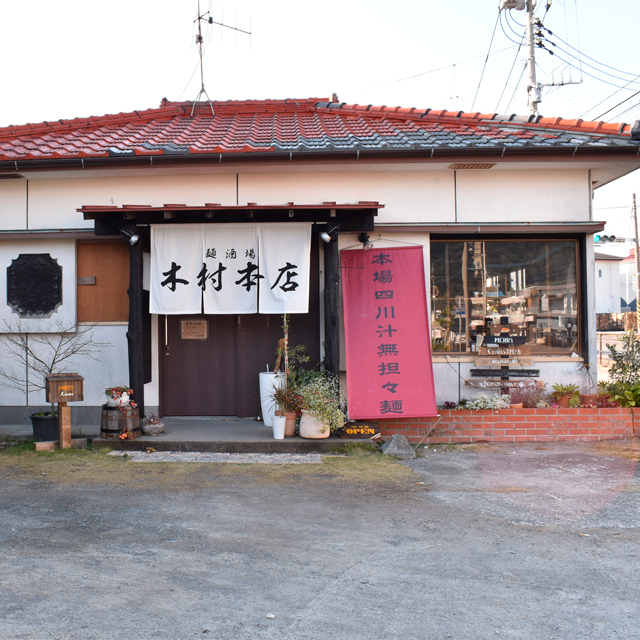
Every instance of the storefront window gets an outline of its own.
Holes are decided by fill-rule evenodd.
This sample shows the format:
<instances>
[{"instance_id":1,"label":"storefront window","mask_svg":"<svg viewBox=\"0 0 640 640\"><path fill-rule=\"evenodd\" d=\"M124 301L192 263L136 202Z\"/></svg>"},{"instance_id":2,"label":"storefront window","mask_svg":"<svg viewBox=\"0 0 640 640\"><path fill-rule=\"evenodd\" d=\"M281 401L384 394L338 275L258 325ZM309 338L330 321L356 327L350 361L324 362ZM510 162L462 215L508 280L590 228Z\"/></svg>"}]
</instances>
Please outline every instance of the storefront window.
<instances>
[{"instance_id":1,"label":"storefront window","mask_svg":"<svg viewBox=\"0 0 640 640\"><path fill-rule=\"evenodd\" d=\"M431 328L433 352L477 352L498 337L512 337L531 354L560 354L578 350L580 335L577 272L577 242L573 240L519 240L443 241L433 240L431 244Z\"/></svg>"}]
</instances>

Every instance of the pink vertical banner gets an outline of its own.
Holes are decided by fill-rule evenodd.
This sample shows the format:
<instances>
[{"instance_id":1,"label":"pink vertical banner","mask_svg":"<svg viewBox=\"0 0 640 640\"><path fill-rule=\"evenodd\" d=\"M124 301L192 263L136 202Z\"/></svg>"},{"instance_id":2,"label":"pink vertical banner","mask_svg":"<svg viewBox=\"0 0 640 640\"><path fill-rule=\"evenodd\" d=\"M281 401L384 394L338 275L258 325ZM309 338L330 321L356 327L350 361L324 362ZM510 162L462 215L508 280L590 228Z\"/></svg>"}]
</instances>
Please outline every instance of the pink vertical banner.
<instances>
[{"instance_id":1,"label":"pink vertical banner","mask_svg":"<svg viewBox=\"0 0 640 640\"><path fill-rule=\"evenodd\" d=\"M425 284L423 251L421 246L362 250L341 250L341 268L344 309L347 375L348 411L350 419L375 419L432 416L437 416Z\"/></svg>"}]
</instances>

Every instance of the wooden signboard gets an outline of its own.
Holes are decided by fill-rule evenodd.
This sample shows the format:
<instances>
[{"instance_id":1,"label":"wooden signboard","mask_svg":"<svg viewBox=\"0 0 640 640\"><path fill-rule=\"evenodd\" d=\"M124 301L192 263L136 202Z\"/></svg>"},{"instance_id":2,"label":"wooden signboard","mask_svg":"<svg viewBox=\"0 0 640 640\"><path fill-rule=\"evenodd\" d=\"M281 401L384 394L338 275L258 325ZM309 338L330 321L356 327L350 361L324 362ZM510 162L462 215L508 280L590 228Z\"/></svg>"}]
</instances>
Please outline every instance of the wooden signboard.
<instances>
[{"instance_id":1,"label":"wooden signboard","mask_svg":"<svg viewBox=\"0 0 640 640\"><path fill-rule=\"evenodd\" d=\"M532 366L536 363L533 358L518 358L506 357L502 358L496 357L485 357L483 358L479 358L475 360L474 365L478 367L508 366L512 365L519 366Z\"/></svg>"},{"instance_id":2,"label":"wooden signboard","mask_svg":"<svg viewBox=\"0 0 640 640\"><path fill-rule=\"evenodd\" d=\"M506 368L501 370L493 369L471 369L469 374L473 377L490 377L494 376L509 377L540 377L540 369L510 369Z\"/></svg>"},{"instance_id":3,"label":"wooden signboard","mask_svg":"<svg viewBox=\"0 0 640 640\"><path fill-rule=\"evenodd\" d=\"M493 346L488 347L479 347L479 354L483 356L526 356L530 355L530 347L528 346L503 347Z\"/></svg>"},{"instance_id":4,"label":"wooden signboard","mask_svg":"<svg viewBox=\"0 0 640 640\"><path fill-rule=\"evenodd\" d=\"M84 397L83 392L83 382L84 378L76 373L62 373L58 374L50 374L46 376L46 401L50 403L62 403L83 401Z\"/></svg>"},{"instance_id":5,"label":"wooden signboard","mask_svg":"<svg viewBox=\"0 0 640 640\"><path fill-rule=\"evenodd\" d=\"M511 388L518 387L537 388L537 383L533 380L492 380L481 380L465 381L465 386L470 387L483 389L486 388Z\"/></svg>"},{"instance_id":6,"label":"wooden signboard","mask_svg":"<svg viewBox=\"0 0 640 640\"><path fill-rule=\"evenodd\" d=\"M207 340L208 336L208 320L181 320L181 339Z\"/></svg>"},{"instance_id":7,"label":"wooden signboard","mask_svg":"<svg viewBox=\"0 0 640 640\"><path fill-rule=\"evenodd\" d=\"M375 435L380 433L380 429L378 423L368 422L360 422L352 421L345 424L340 431L340 437L344 439L368 439Z\"/></svg>"}]
</instances>

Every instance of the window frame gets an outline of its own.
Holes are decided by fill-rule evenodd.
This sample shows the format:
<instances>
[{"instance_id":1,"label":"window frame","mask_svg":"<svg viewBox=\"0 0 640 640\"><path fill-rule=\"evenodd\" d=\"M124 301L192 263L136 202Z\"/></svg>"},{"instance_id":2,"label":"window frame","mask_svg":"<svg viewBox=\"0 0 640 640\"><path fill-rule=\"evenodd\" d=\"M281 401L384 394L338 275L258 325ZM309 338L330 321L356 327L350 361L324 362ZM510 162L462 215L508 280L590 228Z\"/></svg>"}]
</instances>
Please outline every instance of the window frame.
<instances>
[{"instance_id":1,"label":"window frame","mask_svg":"<svg viewBox=\"0 0 640 640\"><path fill-rule=\"evenodd\" d=\"M588 361L588 316L586 253L586 234L579 233L567 234L477 234L459 233L438 234L432 233L430 237L429 266L429 283L431 283L431 265L432 255L431 246L436 243L449 242L503 242L508 241L541 242L562 242L573 241L575 248L576 282L576 321L578 328L577 348L572 351L566 349L561 352L551 350L533 354L531 357L538 358L570 357L572 352L576 352L584 361ZM459 352L451 351L443 352L433 351L432 357L463 358L478 357L479 353L470 351ZM429 285L429 321L431 326L432 291Z\"/></svg>"}]
</instances>

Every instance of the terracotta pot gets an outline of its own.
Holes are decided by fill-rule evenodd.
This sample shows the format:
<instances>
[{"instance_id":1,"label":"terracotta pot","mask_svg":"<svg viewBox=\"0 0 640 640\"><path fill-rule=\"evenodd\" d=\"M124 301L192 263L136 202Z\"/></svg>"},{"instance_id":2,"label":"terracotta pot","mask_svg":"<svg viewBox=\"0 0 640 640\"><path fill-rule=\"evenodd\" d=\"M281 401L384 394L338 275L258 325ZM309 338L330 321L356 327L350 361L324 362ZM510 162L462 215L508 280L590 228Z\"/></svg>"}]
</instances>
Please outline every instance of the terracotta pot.
<instances>
[{"instance_id":1,"label":"terracotta pot","mask_svg":"<svg viewBox=\"0 0 640 640\"><path fill-rule=\"evenodd\" d=\"M598 394L581 394L581 403L588 406L593 407L597 407Z\"/></svg>"},{"instance_id":2,"label":"terracotta pot","mask_svg":"<svg viewBox=\"0 0 640 640\"><path fill-rule=\"evenodd\" d=\"M315 439L319 439L328 438L330 434L330 427L314 416L307 411L303 410L300 422L300 436L304 438Z\"/></svg>"},{"instance_id":3,"label":"terracotta pot","mask_svg":"<svg viewBox=\"0 0 640 640\"><path fill-rule=\"evenodd\" d=\"M525 403L511 403L510 406L511 409L519 409L523 408L523 404Z\"/></svg>"},{"instance_id":4,"label":"terracotta pot","mask_svg":"<svg viewBox=\"0 0 640 640\"><path fill-rule=\"evenodd\" d=\"M285 412L284 415L286 417L285 432L285 437L293 437L295 433L296 412Z\"/></svg>"},{"instance_id":5,"label":"terracotta pot","mask_svg":"<svg viewBox=\"0 0 640 640\"><path fill-rule=\"evenodd\" d=\"M569 404L570 396L559 396L561 397L556 397L556 403L562 408L569 408Z\"/></svg>"}]
</instances>

